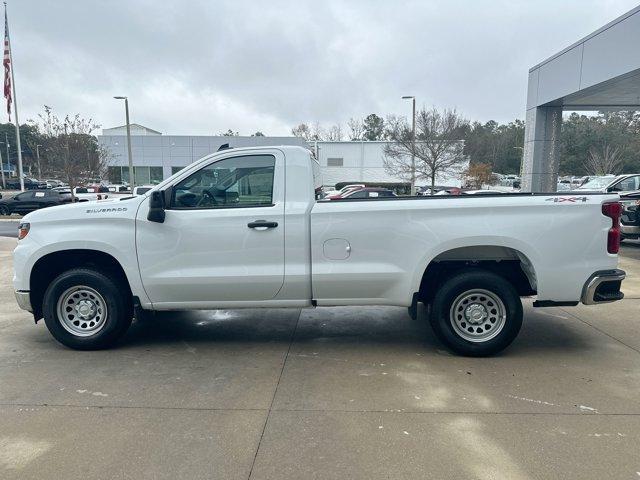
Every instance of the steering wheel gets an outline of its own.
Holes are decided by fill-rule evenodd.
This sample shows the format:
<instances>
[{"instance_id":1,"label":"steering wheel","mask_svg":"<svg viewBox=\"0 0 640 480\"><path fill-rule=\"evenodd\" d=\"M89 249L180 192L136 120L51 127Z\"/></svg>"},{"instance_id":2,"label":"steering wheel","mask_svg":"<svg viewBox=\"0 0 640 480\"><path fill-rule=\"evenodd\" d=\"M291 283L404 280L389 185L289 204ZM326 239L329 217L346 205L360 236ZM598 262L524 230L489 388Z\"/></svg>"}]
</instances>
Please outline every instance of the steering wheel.
<instances>
[{"instance_id":1,"label":"steering wheel","mask_svg":"<svg viewBox=\"0 0 640 480\"><path fill-rule=\"evenodd\" d=\"M205 198L209 199L212 203L214 206L219 204L219 203L214 196L211 191L207 189L202 189L203 196L198 204L199 207L203 202L204 202Z\"/></svg>"}]
</instances>

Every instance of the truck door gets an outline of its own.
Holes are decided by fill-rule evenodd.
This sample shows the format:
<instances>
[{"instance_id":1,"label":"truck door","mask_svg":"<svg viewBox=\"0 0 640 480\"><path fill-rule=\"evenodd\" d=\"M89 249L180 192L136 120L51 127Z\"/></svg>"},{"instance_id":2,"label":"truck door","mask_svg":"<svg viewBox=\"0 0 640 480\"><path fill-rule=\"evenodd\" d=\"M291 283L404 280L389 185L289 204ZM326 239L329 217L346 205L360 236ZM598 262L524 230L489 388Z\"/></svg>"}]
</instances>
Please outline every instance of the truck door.
<instances>
[{"instance_id":1,"label":"truck door","mask_svg":"<svg viewBox=\"0 0 640 480\"><path fill-rule=\"evenodd\" d=\"M276 296L284 281L284 154L277 149L267 149L237 156L231 155L211 162L178 178L164 198L169 198L163 223L149 222L147 218L149 199L145 200L138 211L136 226L136 242L141 278L147 294L156 307L175 307L180 305L205 308L223 302L269 300Z\"/></svg>"}]
</instances>

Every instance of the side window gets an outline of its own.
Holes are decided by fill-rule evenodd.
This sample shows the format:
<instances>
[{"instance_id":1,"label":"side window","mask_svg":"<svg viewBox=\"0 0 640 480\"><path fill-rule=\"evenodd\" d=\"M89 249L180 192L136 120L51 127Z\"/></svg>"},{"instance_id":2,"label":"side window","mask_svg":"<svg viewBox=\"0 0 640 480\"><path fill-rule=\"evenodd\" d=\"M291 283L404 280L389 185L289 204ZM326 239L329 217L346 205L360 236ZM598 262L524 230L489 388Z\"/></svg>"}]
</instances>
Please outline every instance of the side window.
<instances>
[{"instance_id":1,"label":"side window","mask_svg":"<svg viewBox=\"0 0 640 480\"><path fill-rule=\"evenodd\" d=\"M173 189L171 205L175 209L206 209L256 207L272 205L275 162L275 157L268 155L254 155L229 158L211 164L199 170L177 184Z\"/></svg>"},{"instance_id":2,"label":"side window","mask_svg":"<svg viewBox=\"0 0 640 480\"><path fill-rule=\"evenodd\" d=\"M640 188L639 184L640 176L634 176L623 179L619 182L613 186L611 190L615 192L621 192L637 190Z\"/></svg>"},{"instance_id":3,"label":"side window","mask_svg":"<svg viewBox=\"0 0 640 480\"><path fill-rule=\"evenodd\" d=\"M361 190L360 191L356 191L356 192L352 194L345 198L367 198L368 191Z\"/></svg>"},{"instance_id":4,"label":"side window","mask_svg":"<svg viewBox=\"0 0 640 480\"><path fill-rule=\"evenodd\" d=\"M34 197L34 192L26 192L21 194L20 194L15 197L17 200L22 201L28 200Z\"/></svg>"}]
</instances>

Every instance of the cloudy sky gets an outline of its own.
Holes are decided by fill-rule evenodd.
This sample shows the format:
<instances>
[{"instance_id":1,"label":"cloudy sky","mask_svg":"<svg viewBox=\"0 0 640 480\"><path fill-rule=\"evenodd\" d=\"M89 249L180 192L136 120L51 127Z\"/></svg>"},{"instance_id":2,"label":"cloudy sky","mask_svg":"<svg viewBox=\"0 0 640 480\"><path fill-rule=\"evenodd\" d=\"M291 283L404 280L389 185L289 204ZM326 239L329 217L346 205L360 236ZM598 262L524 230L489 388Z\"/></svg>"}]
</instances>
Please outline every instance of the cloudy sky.
<instances>
[{"instance_id":1,"label":"cloudy sky","mask_svg":"<svg viewBox=\"0 0 640 480\"><path fill-rule=\"evenodd\" d=\"M272 135L288 135L292 126L303 121L328 125L369 114L407 114L410 105L399 98L403 95L417 95L419 105L455 107L470 119L507 121L524 116L527 69L634 7L638 0L422 0L278 1L200 0L161 2L154 0L8 0L10 27L21 121L36 117L46 103L62 114L79 112L105 127L123 124L123 106L112 95L129 95L132 120L168 134L215 134L230 128L246 135L259 130Z\"/></svg>"}]
</instances>

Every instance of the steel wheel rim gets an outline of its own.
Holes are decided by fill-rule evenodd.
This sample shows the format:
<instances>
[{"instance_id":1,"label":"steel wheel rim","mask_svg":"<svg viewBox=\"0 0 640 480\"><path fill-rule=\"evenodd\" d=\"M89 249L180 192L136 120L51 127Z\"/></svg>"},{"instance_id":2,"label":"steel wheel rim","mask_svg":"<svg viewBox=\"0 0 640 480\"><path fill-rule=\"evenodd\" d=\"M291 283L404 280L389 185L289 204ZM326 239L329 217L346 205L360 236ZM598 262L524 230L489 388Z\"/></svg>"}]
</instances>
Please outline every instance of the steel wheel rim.
<instances>
[{"instance_id":1,"label":"steel wheel rim","mask_svg":"<svg viewBox=\"0 0 640 480\"><path fill-rule=\"evenodd\" d=\"M57 303L57 316L63 328L74 336L84 337L94 335L104 327L108 312L106 303L102 295L92 288L84 285L70 287L61 294Z\"/></svg>"},{"instance_id":2,"label":"steel wheel rim","mask_svg":"<svg viewBox=\"0 0 640 480\"><path fill-rule=\"evenodd\" d=\"M506 309L501 299L493 292L482 289L472 289L462 293L453 301L450 311L450 322L455 332L465 340L476 343L486 342L496 337L503 329L506 322Z\"/></svg>"}]
</instances>

